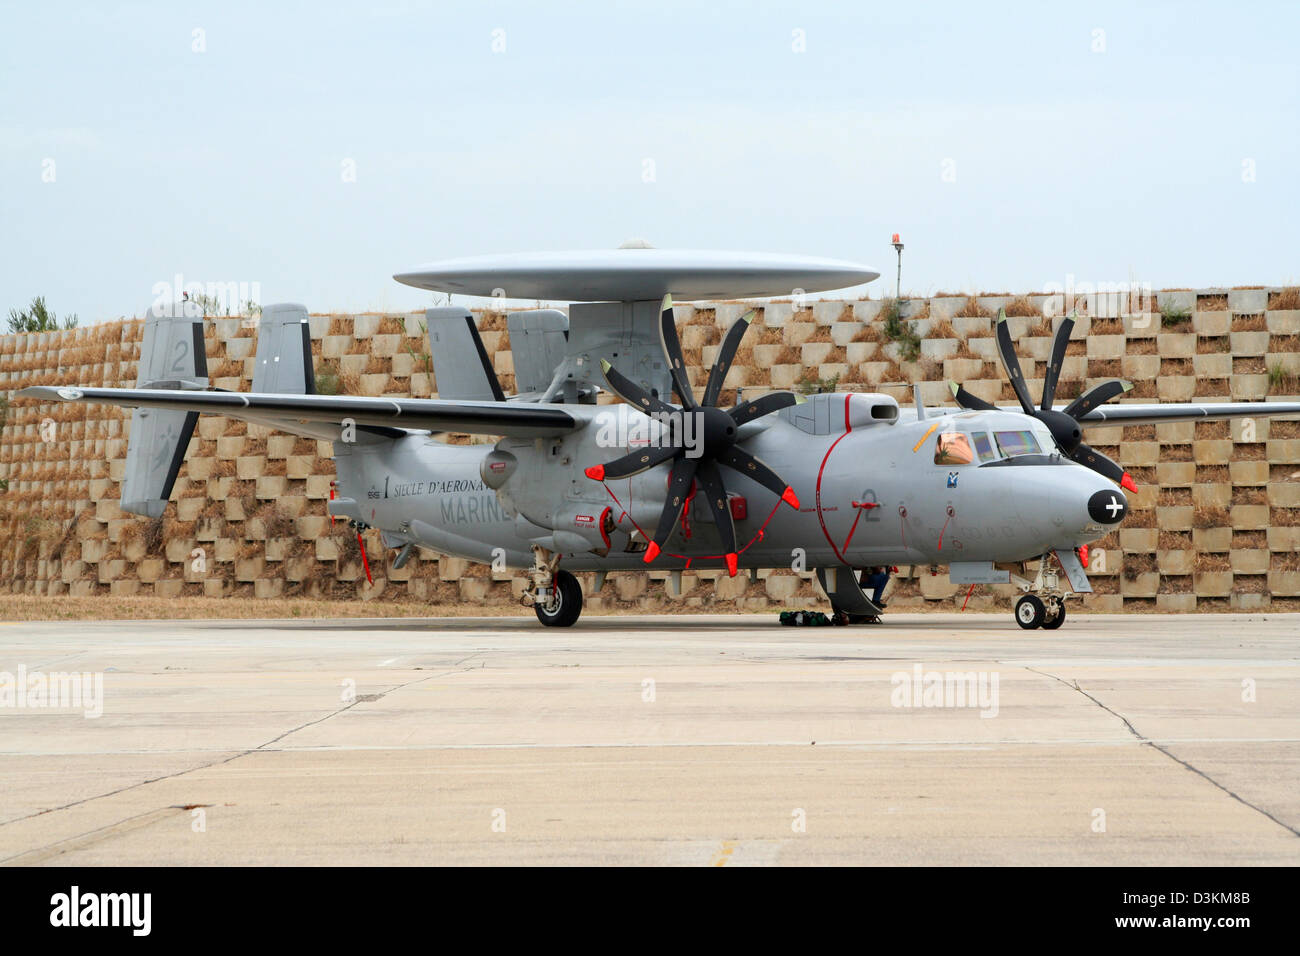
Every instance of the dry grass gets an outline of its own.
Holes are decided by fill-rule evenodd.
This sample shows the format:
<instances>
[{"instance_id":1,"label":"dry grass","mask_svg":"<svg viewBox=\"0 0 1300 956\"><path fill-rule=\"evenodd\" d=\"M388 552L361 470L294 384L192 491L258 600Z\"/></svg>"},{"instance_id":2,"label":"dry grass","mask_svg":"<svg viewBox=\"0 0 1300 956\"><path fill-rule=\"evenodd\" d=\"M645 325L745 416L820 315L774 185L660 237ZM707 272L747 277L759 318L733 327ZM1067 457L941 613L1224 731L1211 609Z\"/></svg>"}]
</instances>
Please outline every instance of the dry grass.
<instances>
[{"instance_id":1,"label":"dry grass","mask_svg":"<svg viewBox=\"0 0 1300 956\"><path fill-rule=\"evenodd\" d=\"M1231 527L1231 519L1229 511L1225 508L1217 506L1202 506L1194 509L1193 516L1193 523L1194 527L1203 529L1210 528Z\"/></svg>"},{"instance_id":2,"label":"dry grass","mask_svg":"<svg viewBox=\"0 0 1300 956\"><path fill-rule=\"evenodd\" d=\"M953 327L950 321L946 320L938 320L931 328L926 338L938 340L951 339L956 339L964 343L965 340L960 338Z\"/></svg>"},{"instance_id":3,"label":"dry grass","mask_svg":"<svg viewBox=\"0 0 1300 956\"><path fill-rule=\"evenodd\" d=\"M988 309L981 306L975 296L970 296L960 310L955 313L955 316L962 317L993 317L993 313Z\"/></svg>"},{"instance_id":4,"label":"dry grass","mask_svg":"<svg viewBox=\"0 0 1300 956\"><path fill-rule=\"evenodd\" d=\"M1043 318L1042 310L1036 307L1024 296L1018 296L1005 306L1005 314L1009 317Z\"/></svg>"},{"instance_id":5,"label":"dry grass","mask_svg":"<svg viewBox=\"0 0 1300 956\"><path fill-rule=\"evenodd\" d=\"M1267 310L1300 310L1300 287L1292 287L1285 288L1270 295L1267 305Z\"/></svg>"},{"instance_id":6,"label":"dry grass","mask_svg":"<svg viewBox=\"0 0 1300 956\"><path fill-rule=\"evenodd\" d=\"M1270 508L1270 525L1277 527L1294 527L1300 524L1300 508Z\"/></svg>"}]
</instances>

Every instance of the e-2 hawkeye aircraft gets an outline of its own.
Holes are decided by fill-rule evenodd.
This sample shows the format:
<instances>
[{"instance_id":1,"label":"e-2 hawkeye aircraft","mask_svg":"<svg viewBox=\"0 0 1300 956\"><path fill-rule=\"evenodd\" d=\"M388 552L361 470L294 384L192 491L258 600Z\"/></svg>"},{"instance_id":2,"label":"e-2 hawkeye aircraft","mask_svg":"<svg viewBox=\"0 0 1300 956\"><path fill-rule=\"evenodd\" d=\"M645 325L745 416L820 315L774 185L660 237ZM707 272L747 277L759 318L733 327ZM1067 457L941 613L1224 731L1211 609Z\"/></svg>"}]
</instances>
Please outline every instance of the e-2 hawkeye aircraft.
<instances>
[{"instance_id":1,"label":"e-2 hawkeye aircraft","mask_svg":"<svg viewBox=\"0 0 1300 956\"><path fill-rule=\"evenodd\" d=\"M671 300L749 299L844 288L877 279L878 271L856 263L796 256L632 249L445 260L394 277L405 284L449 293L572 302L570 310L534 309L508 315L518 394L505 396L467 308L431 308L426 315L439 399L316 395L306 308L300 305L267 305L260 321L251 393L209 389L200 316L191 303L155 304L147 316L136 388L28 387L17 394L27 399L104 403L133 408L122 508L156 518L166 506L199 412L222 415L334 442L338 490L329 511L360 529L379 528L399 568L416 548L531 570L524 598L548 627L573 625L584 598L574 571L594 571L597 589L609 571L725 569L729 575L794 564L814 570L835 611L854 621L879 616L853 569L879 565L946 566L954 584L1014 582L1023 592L1014 609L1020 627L1060 627L1067 597L1091 591L1079 551L1123 522L1134 483L1122 467L1081 441L1084 427L1300 415L1300 403L1108 404L1132 388L1125 381L1103 381L1058 411L1054 398L1073 320L1060 320L1037 406L1027 390L1007 321L999 316L995 340L1020 408L999 408L951 385L957 408L909 407L875 391L803 395L777 390L723 409L718 400L753 313L740 317L725 334L701 395L690 385ZM452 432L497 436L495 445L450 444ZM613 391L625 404L596 404L602 388Z\"/></svg>"}]
</instances>

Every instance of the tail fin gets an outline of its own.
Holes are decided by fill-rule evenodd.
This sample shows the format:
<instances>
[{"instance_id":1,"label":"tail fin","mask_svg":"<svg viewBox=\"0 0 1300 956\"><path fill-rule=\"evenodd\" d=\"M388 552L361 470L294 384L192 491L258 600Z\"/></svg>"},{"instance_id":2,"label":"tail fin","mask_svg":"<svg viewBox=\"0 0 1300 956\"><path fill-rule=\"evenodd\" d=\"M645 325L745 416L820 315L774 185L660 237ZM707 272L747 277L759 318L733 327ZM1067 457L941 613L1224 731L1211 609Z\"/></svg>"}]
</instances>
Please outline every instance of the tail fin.
<instances>
[{"instance_id":1,"label":"tail fin","mask_svg":"<svg viewBox=\"0 0 1300 956\"><path fill-rule=\"evenodd\" d=\"M516 393L521 396L533 393L539 396L545 393L551 385L558 369L563 363L567 352L568 318L563 312L551 309L512 312L506 317L516 379Z\"/></svg>"},{"instance_id":2,"label":"tail fin","mask_svg":"<svg viewBox=\"0 0 1300 956\"><path fill-rule=\"evenodd\" d=\"M122 510L155 518L162 514L173 487L198 416L198 412L137 408L132 415L121 500ZM156 304L147 312L136 385L141 388L207 389L208 383L202 314L196 303L187 301L175 304Z\"/></svg>"},{"instance_id":3,"label":"tail fin","mask_svg":"<svg viewBox=\"0 0 1300 956\"><path fill-rule=\"evenodd\" d=\"M472 401L504 401L504 393L490 362L470 310L459 307L444 307L426 310L427 330L439 398Z\"/></svg>"},{"instance_id":4,"label":"tail fin","mask_svg":"<svg viewBox=\"0 0 1300 956\"><path fill-rule=\"evenodd\" d=\"M277 304L264 307L258 325L255 365L251 391L260 393L315 394L315 378L311 352L310 330L307 309L301 304Z\"/></svg>"}]
</instances>

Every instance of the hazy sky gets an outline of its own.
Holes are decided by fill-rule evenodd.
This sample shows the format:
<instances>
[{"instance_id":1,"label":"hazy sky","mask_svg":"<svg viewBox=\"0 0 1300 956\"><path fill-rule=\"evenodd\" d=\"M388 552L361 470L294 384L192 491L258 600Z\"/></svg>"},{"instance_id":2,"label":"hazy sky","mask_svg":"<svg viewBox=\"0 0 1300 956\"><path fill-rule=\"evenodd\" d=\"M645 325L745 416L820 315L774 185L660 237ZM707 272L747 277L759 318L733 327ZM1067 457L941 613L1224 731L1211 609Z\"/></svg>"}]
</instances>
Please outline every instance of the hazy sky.
<instances>
[{"instance_id":1,"label":"hazy sky","mask_svg":"<svg viewBox=\"0 0 1300 956\"><path fill-rule=\"evenodd\" d=\"M893 291L892 231L903 233L905 291L1040 290L1046 283L1148 281L1162 287L1300 282L1300 4L1012 4L990 14L982 3L613 3L223 3L3 3L0 27L0 313L41 293L58 312L77 311L84 322L143 311L159 281L259 282L262 302L302 301L315 310L423 307L431 295L394 283L392 273L437 258L500 252L611 247L634 235L661 247L740 249L825 255L868 262L884 272L875 292Z\"/></svg>"}]
</instances>

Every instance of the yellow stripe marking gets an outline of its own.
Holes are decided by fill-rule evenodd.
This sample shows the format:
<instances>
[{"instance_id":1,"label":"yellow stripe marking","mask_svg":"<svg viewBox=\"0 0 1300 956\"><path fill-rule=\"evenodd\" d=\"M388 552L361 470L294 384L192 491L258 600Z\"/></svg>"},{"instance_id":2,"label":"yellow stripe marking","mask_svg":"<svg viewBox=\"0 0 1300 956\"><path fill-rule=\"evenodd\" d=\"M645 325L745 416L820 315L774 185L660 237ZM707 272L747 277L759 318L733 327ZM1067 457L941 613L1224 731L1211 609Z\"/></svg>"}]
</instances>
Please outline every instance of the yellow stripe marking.
<instances>
[{"instance_id":1,"label":"yellow stripe marking","mask_svg":"<svg viewBox=\"0 0 1300 956\"><path fill-rule=\"evenodd\" d=\"M936 431L940 424L936 422L937 423L931 425L930 427L912 449L913 453L917 452L927 439Z\"/></svg>"},{"instance_id":2,"label":"yellow stripe marking","mask_svg":"<svg viewBox=\"0 0 1300 956\"><path fill-rule=\"evenodd\" d=\"M735 841L723 841L722 847L717 856L711 861L711 865L717 867L725 866L735 849Z\"/></svg>"}]
</instances>

